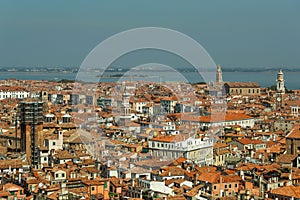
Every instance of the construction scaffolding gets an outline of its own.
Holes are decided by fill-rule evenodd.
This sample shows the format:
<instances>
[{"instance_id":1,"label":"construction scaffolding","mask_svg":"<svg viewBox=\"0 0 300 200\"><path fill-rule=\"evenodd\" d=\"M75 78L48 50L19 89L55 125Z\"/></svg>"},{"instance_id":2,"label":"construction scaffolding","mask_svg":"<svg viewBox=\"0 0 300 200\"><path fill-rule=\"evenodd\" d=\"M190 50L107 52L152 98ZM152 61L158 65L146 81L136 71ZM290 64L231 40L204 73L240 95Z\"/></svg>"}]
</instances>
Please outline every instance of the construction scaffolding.
<instances>
[{"instance_id":1,"label":"construction scaffolding","mask_svg":"<svg viewBox=\"0 0 300 200\"><path fill-rule=\"evenodd\" d=\"M37 134L37 126L43 124L44 115L45 107L44 102L20 102L19 107L20 116L21 136L21 150L26 152L26 155L30 163L33 167L38 165L39 161L39 149L36 143L38 139Z\"/></svg>"}]
</instances>

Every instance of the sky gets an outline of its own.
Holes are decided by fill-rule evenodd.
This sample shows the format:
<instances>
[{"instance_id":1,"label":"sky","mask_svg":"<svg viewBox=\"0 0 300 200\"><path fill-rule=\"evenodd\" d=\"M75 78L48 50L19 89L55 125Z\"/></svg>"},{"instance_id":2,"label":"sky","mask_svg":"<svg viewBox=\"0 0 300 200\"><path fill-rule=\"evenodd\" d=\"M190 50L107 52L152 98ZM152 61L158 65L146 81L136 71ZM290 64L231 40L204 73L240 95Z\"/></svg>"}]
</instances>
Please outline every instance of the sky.
<instances>
[{"instance_id":1,"label":"sky","mask_svg":"<svg viewBox=\"0 0 300 200\"><path fill-rule=\"evenodd\" d=\"M300 0L250 0L246 1L234 0L192 0L188 1L176 0L126 0L89 1L81 0L53 0L49 1L33 0L22 1L12 0L1 0L0 5L0 66L36 66L55 67L60 66L79 67L88 53L102 41L111 36L125 30L141 27L162 27L179 31L193 38L204 47L216 63L226 68L234 67L243 68L277 67L282 66L290 68L300 68L300 11ZM165 52L153 51L141 51L122 56L114 64L127 66L150 62L184 65L187 63Z\"/></svg>"}]
</instances>

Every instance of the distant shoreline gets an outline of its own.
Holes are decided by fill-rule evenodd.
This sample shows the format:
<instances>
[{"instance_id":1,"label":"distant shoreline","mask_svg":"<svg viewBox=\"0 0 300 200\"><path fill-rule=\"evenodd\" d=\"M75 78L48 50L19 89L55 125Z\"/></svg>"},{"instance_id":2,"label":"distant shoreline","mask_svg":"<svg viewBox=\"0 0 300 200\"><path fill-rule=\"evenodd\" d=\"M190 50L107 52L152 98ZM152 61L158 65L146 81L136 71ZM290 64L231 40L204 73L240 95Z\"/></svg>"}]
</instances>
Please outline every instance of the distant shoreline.
<instances>
[{"instance_id":1,"label":"distant shoreline","mask_svg":"<svg viewBox=\"0 0 300 200\"><path fill-rule=\"evenodd\" d=\"M31 68L17 67L0 67L0 72L15 73L68 73L78 73L80 69L76 68L44 68L40 67L36 68L35 67ZM280 69L278 68L222 68L223 73L224 72L276 72ZM133 70L131 71L136 71L136 69L132 68L108 68L104 71L109 73L112 72L120 72L118 73L125 72ZM192 72L197 71L195 69L190 67L186 68L181 67L174 67L174 70L176 70L180 72ZM298 68L283 68L284 73L285 72L300 72L300 67ZM105 70L103 69L92 68L85 71L90 72L94 72L96 73L100 71ZM143 71L168 71L163 69L161 70L153 69L151 69L143 69Z\"/></svg>"},{"instance_id":2,"label":"distant shoreline","mask_svg":"<svg viewBox=\"0 0 300 200\"><path fill-rule=\"evenodd\" d=\"M123 72L117 71L119 72L108 71L99 76L100 72L96 73L88 72L80 75L74 72L63 73L51 72L0 72L0 80L14 79L19 80L38 80L59 81L63 80L78 81L80 77L85 77L84 81L85 80L105 82L115 82L124 79L135 81L144 80L156 82L165 81L180 81L185 80L189 83L205 82L201 74L193 71L187 72L188 71L181 72L159 71L161 72L153 71L145 71L145 73L137 72L133 71L129 73ZM264 70L266 71L245 72L237 71L233 71L229 72L227 71L223 72L223 80L227 82L256 82L262 87L269 87L276 84L277 70L272 71L270 70ZM285 84L288 89L300 89L300 82L299 78L300 74L300 69L297 71L284 71ZM214 79L215 74L211 73L207 77ZM121 74L125 74L122 77Z\"/></svg>"}]
</instances>

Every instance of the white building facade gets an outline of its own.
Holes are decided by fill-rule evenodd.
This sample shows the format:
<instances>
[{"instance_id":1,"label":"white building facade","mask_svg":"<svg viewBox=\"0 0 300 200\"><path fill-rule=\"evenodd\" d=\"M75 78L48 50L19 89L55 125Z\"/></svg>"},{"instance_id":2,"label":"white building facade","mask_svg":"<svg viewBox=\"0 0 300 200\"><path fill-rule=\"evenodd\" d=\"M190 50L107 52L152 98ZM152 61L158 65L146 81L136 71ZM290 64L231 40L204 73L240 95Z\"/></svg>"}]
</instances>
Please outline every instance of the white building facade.
<instances>
[{"instance_id":1,"label":"white building facade","mask_svg":"<svg viewBox=\"0 0 300 200\"><path fill-rule=\"evenodd\" d=\"M0 87L0 100L7 99L20 99L29 98L30 96L30 92L23 90L14 90L12 87L12 90L2 90Z\"/></svg>"},{"instance_id":2,"label":"white building facade","mask_svg":"<svg viewBox=\"0 0 300 200\"><path fill-rule=\"evenodd\" d=\"M172 160L176 159L180 157L184 157L197 163L203 165L213 164L213 143L212 139L206 138L201 138L189 137L185 139L181 134L176 135L170 135L153 138L149 141L149 151L152 156L158 157L164 160Z\"/></svg>"}]
</instances>

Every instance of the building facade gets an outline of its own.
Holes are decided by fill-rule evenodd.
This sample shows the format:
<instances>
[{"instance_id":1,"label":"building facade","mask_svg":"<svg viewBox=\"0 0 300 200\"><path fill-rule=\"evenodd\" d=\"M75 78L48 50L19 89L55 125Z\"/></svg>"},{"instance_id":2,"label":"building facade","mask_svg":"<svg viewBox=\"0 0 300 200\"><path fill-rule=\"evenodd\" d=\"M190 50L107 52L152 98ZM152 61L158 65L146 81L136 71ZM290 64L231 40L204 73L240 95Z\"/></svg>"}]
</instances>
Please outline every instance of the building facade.
<instances>
[{"instance_id":1,"label":"building facade","mask_svg":"<svg viewBox=\"0 0 300 200\"><path fill-rule=\"evenodd\" d=\"M258 83L252 82L228 82L224 84L225 89L226 93L226 94L233 95L260 95L260 87Z\"/></svg>"},{"instance_id":2,"label":"building facade","mask_svg":"<svg viewBox=\"0 0 300 200\"><path fill-rule=\"evenodd\" d=\"M13 86L15 87L9 86L1 86L0 89L0 100L7 99L22 99L29 98L30 96L30 92L25 89L26 88L21 87Z\"/></svg>"},{"instance_id":3,"label":"building facade","mask_svg":"<svg viewBox=\"0 0 300 200\"><path fill-rule=\"evenodd\" d=\"M176 159L180 157L184 157L195 162L201 164L199 165L204 165L213 164L213 143L212 139L206 138L201 138L189 137L185 138L181 133L177 135L167 135L155 137L150 140L149 145L149 151L152 156L159 157L166 160Z\"/></svg>"}]
</instances>

